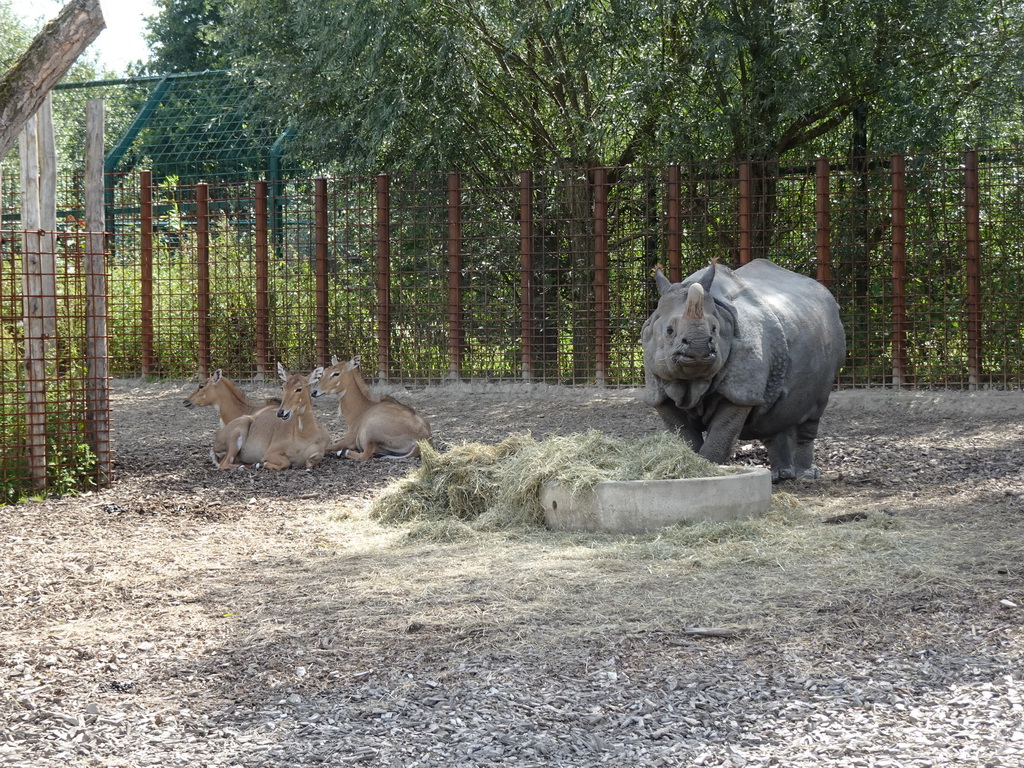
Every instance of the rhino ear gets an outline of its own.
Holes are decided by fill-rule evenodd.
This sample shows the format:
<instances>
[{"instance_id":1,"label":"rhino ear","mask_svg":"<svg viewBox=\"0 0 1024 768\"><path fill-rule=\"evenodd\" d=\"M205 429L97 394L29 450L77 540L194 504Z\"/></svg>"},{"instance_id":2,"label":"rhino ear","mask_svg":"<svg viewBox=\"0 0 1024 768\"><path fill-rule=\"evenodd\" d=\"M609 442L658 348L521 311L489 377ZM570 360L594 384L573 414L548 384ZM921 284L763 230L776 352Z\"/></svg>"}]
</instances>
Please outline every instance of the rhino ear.
<instances>
[{"instance_id":1,"label":"rhino ear","mask_svg":"<svg viewBox=\"0 0 1024 768\"><path fill-rule=\"evenodd\" d=\"M665 275L660 265L657 265L654 270L654 276L660 295L664 295L673 286L669 279Z\"/></svg>"},{"instance_id":2,"label":"rhino ear","mask_svg":"<svg viewBox=\"0 0 1024 768\"><path fill-rule=\"evenodd\" d=\"M716 261L712 261L699 281L706 294L710 293L711 287L715 276L716 268Z\"/></svg>"},{"instance_id":3,"label":"rhino ear","mask_svg":"<svg viewBox=\"0 0 1024 768\"><path fill-rule=\"evenodd\" d=\"M689 286L687 293L686 303L684 311L685 316L694 320L701 320L704 316L705 291L701 283L694 283Z\"/></svg>"}]
</instances>

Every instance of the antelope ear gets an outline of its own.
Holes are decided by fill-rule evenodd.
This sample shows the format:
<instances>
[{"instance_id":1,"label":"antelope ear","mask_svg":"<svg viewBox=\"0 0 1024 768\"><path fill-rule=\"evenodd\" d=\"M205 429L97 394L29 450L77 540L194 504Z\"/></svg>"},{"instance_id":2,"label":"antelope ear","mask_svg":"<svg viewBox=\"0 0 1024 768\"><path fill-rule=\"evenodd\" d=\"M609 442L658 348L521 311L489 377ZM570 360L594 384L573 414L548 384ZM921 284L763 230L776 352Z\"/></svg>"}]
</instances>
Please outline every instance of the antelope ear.
<instances>
[{"instance_id":1,"label":"antelope ear","mask_svg":"<svg viewBox=\"0 0 1024 768\"><path fill-rule=\"evenodd\" d=\"M684 311L685 316L691 319L700 320L704 318L704 311L705 291L701 283L692 283L688 289L686 303Z\"/></svg>"},{"instance_id":2,"label":"antelope ear","mask_svg":"<svg viewBox=\"0 0 1024 768\"><path fill-rule=\"evenodd\" d=\"M337 365L338 361L338 359L336 355L332 355L331 362L331 366Z\"/></svg>"},{"instance_id":3,"label":"antelope ear","mask_svg":"<svg viewBox=\"0 0 1024 768\"><path fill-rule=\"evenodd\" d=\"M289 376L287 371L281 362L278 362L277 367L279 377L282 382L286 382Z\"/></svg>"},{"instance_id":4,"label":"antelope ear","mask_svg":"<svg viewBox=\"0 0 1024 768\"><path fill-rule=\"evenodd\" d=\"M308 382L310 386L315 386L321 379L324 372L324 367L321 365L316 368L309 374L308 378Z\"/></svg>"},{"instance_id":5,"label":"antelope ear","mask_svg":"<svg viewBox=\"0 0 1024 768\"><path fill-rule=\"evenodd\" d=\"M350 362L350 368L356 368L360 366L361 360L360 355L354 355Z\"/></svg>"},{"instance_id":6,"label":"antelope ear","mask_svg":"<svg viewBox=\"0 0 1024 768\"><path fill-rule=\"evenodd\" d=\"M660 295L664 295L673 285L665 275L660 265L655 267L654 276Z\"/></svg>"},{"instance_id":7,"label":"antelope ear","mask_svg":"<svg viewBox=\"0 0 1024 768\"><path fill-rule=\"evenodd\" d=\"M221 379L223 375L222 369L218 367L214 372L211 378L212 383L214 384L218 383Z\"/></svg>"}]
</instances>

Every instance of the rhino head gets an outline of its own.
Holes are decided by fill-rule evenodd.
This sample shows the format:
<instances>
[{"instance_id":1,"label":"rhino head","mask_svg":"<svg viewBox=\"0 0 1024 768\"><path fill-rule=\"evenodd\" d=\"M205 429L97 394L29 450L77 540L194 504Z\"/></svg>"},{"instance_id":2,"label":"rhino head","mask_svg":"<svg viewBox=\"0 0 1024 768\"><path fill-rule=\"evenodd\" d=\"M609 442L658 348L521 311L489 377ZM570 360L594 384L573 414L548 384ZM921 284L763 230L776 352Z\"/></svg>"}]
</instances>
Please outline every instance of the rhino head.
<instances>
[{"instance_id":1,"label":"rhino head","mask_svg":"<svg viewBox=\"0 0 1024 768\"><path fill-rule=\"evenodd\" d=\"M711 297L711 288L715 275L715 265L711 264L698 281L673 285L658 268L655 275L661 298L645 329L643 341L646 356L650 361L657 376L664 380L710 380L719 372L727 360L736 323L734 311L726 304Z\"/></svg>"}]
</instances>

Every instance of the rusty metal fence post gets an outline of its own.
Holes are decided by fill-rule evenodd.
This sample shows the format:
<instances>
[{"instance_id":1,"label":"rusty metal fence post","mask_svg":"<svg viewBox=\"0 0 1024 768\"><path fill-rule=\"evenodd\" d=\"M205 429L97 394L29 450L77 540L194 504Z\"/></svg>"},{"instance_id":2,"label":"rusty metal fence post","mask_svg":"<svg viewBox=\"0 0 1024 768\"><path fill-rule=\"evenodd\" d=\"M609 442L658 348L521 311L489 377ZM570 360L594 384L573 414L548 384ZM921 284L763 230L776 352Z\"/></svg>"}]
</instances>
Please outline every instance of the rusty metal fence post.
<instances>
[{"instance_id":1,"label":"rusty metal fence post","mask_svg":"<svg viewBox=\"0 0 1024 768\"><path fill-rule=\"evenodd\" d=\"M462 252L463 242L461 215L461 183L460 174L456 172L448 174L448 312L449 338L449 378L456 380L461 378L463 351L463 339L461 289Z\"/></svg>"},{"instance_id":2,"label":"rusty metal fence post","mask_svg":"<svg viewBox=\"0 0 1024 768\"><path fill-rule=\"evenodd\" d=\"M967 303L968 365L969 389L977 389L981 382L982 364L982 340L981 271L979 185L978 151L971 150L965 153L964 161L965 171L966 273Z\"/></svg>"},{"instance_id":3,"label":"rusty metal fence post","mask_svg":"<svg viewBox=\"0 0 1024 768\"><path fill-rule=\"evenodd\" d=\"M740 266L751 262L752 241L751 223L752 219L752 164L749 160L739 164L739 198L738 203L739 251L738 255Z\"/></svg>"},{"instance_id":4,"label":"rusty metal fence post","mask_svg":"<svg viewBox=\"0 0 1024 768\"><path fill-rule=\"evenodd\" d=\"M602 387L607 385L609 356L609 283L608 222L608 176L606 168L597 168L594 172L594 302L595 324L595 378L597 386Z\"/></svg>"},{"instance_id":5,"label":"rusty metal fence post","mask_svg":"<svg viewBox=\"0 0 1024 768\"><path fill-rule=\"evenodd\" d=\"M315 209L314 240L315 262L314 270L315 298L315 316L314 323L316 364L328 364L328 286L327 282L328 264L328 246L327 179L321 177L314 180L314 205Z\"/></svg>"},{"instance_id":6,"label":"rusty metal fence post","mask_svg":"<svg viewBox=\"0 0 1024 768\"><path fill-rule=\"evenodd\" d=\"M153 180L151 171L146 170L139 173L140 200L140 271L141 371L144 376L152 375L154 364L154 282L153 269L154 247L154 225Z\"/></svg>"},{"instance_id":7,"label":"rusty metal fence post","mask_svg":"<svg viewBox=\"0 0 1024 768\"><path fill-rule=\"evenodd\" d=\"M815 215L816 219L816 276L818 281L826 287L830 287L831 277L831 255L830 251L831 231L830 204L830 166L827 158L820 157L816 160L815 173L816 207Z\"/></svg>"},{"instance_id":8,"label":"rusty metal fence post","mask_svg":"<svg viewBox=\"0 0 1024 768\"><path fill-rule=\"evenodd\" d=\"M534 371L534 353L533 344L535 331L534 324L534 260L533 237L533 176L531 171L520 172L519 209L520 241L520 303L521 325L521 372L523 380L528 381L532 380Z\"/></svg>"},{"instance_id":9,"label":"rusty metal fence post","mask_svg":"<svg viewBox=\"0 0 1024 768\"><path fill-rule=\"evenodd\" d=\"M254 206L255 222L254 240L256 284L255 288L256 314L255 324L256 344L256 376L264 381L273 376L273 368L270 360L269 303L269 239L268 216L268 183L264 180L256 181Z\"/></svg>"},{"instance_id":10,"label":"rusty metal fence post","mask_svg":"<svg viewBox=\"0 0 1024 768\"><path fill-rule=\"evenodd\" d=\"M667 227L667 248L668 278L673 283L681 282L682 278L681 261L681 175L680 166L676 164L668 165L666 187Z\"/></svg>"},{"instance_id":11,"label":"rusty metal fence post","mask_svg":"<svg viewBox=\"0 0 1024 768\"><path fill-rule=\"evenodd\" d=\"M197 326L199 377L204 378L209 375L211 350L209 317L210 311L210 272L209 255L210 233L209 210L209 188L207 183L198 183L196 187L196 230Z\"/></svg>"},{"instance_id":12,"label":"rusty metal fence post","mask_svg":"<svg viewBox=\"0 0 1024 768\"><path fill-rule=\"evenodd\" d=\"M906 383L907 357L906 337L907 321L906 290L906 198L905 157L901 155L893 155L891 159L891 230L892 292L892 332L891 336L892 358L892 385L898 389Z\"/></svg>"},{"instance_id":13,"label":"rusty metal fence post","mask_svg":"<svg viewBox=\"0 0 1024 768\"><path fill-rule=\"evenodd\" d=\"M377 260L376 290L377 304L376 311L378 346L378 378L382 383L388 380L391 368L391 319L390 310L391 304L390 235L390 177L385 174L379 174L376 180L376 226Z\"/></svg>"}]
</instances>

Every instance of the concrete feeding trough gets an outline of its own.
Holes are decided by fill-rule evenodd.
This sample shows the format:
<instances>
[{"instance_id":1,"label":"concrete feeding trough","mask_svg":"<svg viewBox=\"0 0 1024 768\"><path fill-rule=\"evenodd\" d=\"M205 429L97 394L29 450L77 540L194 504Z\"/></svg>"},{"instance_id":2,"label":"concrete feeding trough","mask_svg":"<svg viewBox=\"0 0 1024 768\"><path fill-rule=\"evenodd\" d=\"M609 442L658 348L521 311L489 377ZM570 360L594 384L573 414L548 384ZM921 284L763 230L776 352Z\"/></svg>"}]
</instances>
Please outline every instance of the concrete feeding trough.
<instances>
[{"instance_id":1,"label":"concrete feeding trough","mask_svg":"<svg viewBox=\"0 0 1024 768\"><path fill-rule=\"evenodd\" d=\"M713 521L722 522L762 516L770 507L772 487L770 470L760 467L727 467L728 474L722 476L643 481L609 481L597 483L591 491L574 497L568 486L557 482L548 482L541 487L539 499L545 513L546 524L553 530L636 534L685 522Z\"/></svg>"}]
</instances>

